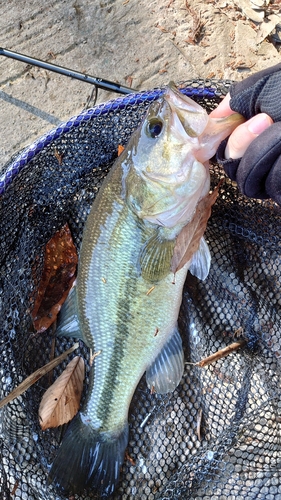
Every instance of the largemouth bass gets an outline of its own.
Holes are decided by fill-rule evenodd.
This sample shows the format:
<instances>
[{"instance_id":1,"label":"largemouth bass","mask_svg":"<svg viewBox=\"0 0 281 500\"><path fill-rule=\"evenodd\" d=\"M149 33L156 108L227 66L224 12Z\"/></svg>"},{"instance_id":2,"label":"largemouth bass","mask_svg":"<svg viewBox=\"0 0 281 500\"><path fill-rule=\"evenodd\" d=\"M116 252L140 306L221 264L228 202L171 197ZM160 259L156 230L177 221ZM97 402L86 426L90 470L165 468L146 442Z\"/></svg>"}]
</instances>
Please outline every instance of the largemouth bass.
<instances>
[{"instance_id":1,"label":"largemouth bass","mask_svg":"<svg viewBox=\"0 0 281 500\"><path fill-rule=\"evenodd\" d=\"M210 180L208 159L213 156L219 144L244 119L236 114L221 120L209 118L205 110L170 85L159 100L151 105L141 125L131 138L126 149L116 161L94 202L85 226L79 260L77 281L62 309L59 334L80 337L96 354L91 371L91 381L86 402L81 410L70 424L50 471L49 478L64 494L73 494L86 489L96 490L103 496L111 495L117 483L128 440L128 409L136 387L145 371L148 387L158 393L173 391L180 382L184 368L182 344L177 327L177 320L182 297L182 290L188 270L202 279L206 279L210 264L210 253L202 235L204 229L194 231L196 242L189 253L185 247L185 238L179 238L187 228L191 227L199 205L209 196Z\"/></svg>"}]
</instances>

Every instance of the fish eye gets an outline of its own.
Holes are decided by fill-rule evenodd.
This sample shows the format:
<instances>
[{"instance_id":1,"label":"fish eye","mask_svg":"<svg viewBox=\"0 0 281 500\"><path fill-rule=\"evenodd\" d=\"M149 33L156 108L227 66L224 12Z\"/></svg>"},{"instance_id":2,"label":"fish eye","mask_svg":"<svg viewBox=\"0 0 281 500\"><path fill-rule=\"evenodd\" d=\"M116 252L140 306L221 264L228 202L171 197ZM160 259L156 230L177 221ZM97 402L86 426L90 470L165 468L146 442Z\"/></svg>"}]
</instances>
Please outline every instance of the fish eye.
<instances>
[{"instance_id":1,"label":"fish eye","mask_svg":"<svg viewBox=\"0 0 281 500\"><path fill-rule=\"evenodd\" d=\"M161 133L163 127L163 123L160 119L156 118L153 118L148 121L146 131L148 136L152 138L154 138L158 137Z\"/></svg>"}]
</instances>

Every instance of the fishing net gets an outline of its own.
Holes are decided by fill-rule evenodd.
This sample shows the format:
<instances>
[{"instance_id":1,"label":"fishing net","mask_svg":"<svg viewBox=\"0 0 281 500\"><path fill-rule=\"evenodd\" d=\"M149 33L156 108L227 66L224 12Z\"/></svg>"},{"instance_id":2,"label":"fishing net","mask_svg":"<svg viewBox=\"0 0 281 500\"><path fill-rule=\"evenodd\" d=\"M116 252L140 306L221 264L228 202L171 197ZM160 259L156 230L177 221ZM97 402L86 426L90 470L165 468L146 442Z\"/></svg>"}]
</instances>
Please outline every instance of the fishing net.
<instances>
[{"instance_id":1,"label":"fishing net","mask_svg":"<svg viewBox=\"0 0 281 500\"><path fill-rule=\"evenodd\" d=\"M208 225L206 236L212 256L211 271L205 283L187 275L179 321L185 349L186 369L179 387L171 394L164 396L149 393L144 379L140 383L131 404L129 416L130 437L119 485L112 498L153 500L158 499L254 499L269 500L281 498L280 443L281 408L280 390L281 324L279 312L281 301L280 291L281 251L279 240L281 221L280 208L270 201L249 200L239 194L235 185L225 179ZM32 326L31 311L42 270L45 246L54 233L68 222L77 250L80 246L83 226L96 193L117 155L118 144L125 145L151 102L161 95L161 88L152 91L126 96L85 111L40 139L11 160L1 173L0 296L0 357L1 397L5 396L31 373L74 344L72 340L56 339L54 352L54 328L37 335ZM45 390L65 367L67 362L78 353L84 357L87 365L85 385L87 390L89 353L81 341L80 348L58 367L1 410L0 487L2 500L63 500L56 491L46 484L47 475L64 432L64 427L41 431L38 416L39 403ZM196 80L181 85L185 93L200 103L209 111L214 108L228 89L230 82ZM241 339L247 341L242 348L204 367L195 364L202 359ZM217 185L222 173L214 163L211 172L213 185ZM97 497L90 493L69 498L83 500Z\"/></svg>"}]
</instances>

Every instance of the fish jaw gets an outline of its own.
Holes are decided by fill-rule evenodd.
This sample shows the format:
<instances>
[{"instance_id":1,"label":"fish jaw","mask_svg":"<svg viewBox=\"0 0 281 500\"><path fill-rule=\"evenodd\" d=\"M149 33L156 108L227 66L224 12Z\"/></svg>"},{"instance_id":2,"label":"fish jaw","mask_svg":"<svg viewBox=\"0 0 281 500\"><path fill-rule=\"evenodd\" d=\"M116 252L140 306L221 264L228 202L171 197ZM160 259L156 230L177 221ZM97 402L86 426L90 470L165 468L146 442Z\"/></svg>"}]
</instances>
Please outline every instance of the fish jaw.
<instances>
[{"instance_id":1,"label":"fish jaw","mask_svg":"<svg viewBox=\"0 0 281 500\"><path fill-rule=\"evenodd\" d=\"M199 146L198 151L194 153L198 161L204 162L208 160L214 156L219 145L222 141L226 138L234 131L236 127L245 122L245 118L238 113L234 113L226 117L220 118L213 118L209 117L206 127L202 133L199 138Z\"/></svg>"},{"instance_id":2,"label":"fish jaw","mask_svg":"<svg viewBox=\"0 0 281 500\"><path fill-rule=\"evenodd\" d=\"M174 112L174 115L178 116L190 140L191 138L196 137L198 142L194 141L191 150L194 154L197 160L203 163L213 157L220 143L234 131L237 126L245 122L245 118L238 113L234 113L228 116L220 118L213 118L208 115L205 109L187 96L183 95L173 84L169 85L165 98Z\"/></svg>"},{"instance_id":3,"label":"fish jaw","mask_svg":"<svg viewBox=\"0 0 281 500\"><path fill-rule=\"evenodd\" d=\"M165 94L165 99L168 103L173 112L174 116L177 116L181 122L183 127L189 138L199 137L203 132L208 122L208 115L205 109L193 100L186 96L178 90L174 83L170 83Z\"/></svg>"},{"instance_id":4,"label":"fish jaw","mask_svg":"<svg viewBox=\"0 0 281 500\"><path fill-rule=\"evenodd\" d=\"M188 167L192 160L190 153L197 151L200 146L199 138L207 126L208 120L208 116L205 110L200 106L187 97L182 94L176 89L168 87L162 97L151 105L145 118L137 134L134 135L128 149L127 162L141 177L157 181L162 181L166 184L173 184L185 181L189 176ZM161 131L155 136L151 136L150 129L151 124L161 124Z\"/></svg>"}]
</instances>

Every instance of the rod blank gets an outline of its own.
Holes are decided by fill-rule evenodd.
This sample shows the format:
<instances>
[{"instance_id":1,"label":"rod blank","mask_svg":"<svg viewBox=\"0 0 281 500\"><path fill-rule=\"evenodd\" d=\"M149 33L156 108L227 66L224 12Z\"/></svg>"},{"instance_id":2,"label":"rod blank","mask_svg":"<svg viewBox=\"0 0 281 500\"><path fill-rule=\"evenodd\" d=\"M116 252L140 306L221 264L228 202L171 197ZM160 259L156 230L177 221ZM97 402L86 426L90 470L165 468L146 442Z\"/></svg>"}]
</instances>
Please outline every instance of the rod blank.
<instances>
[{"instance_id":1,"label":"rod blank","mask_svg":"<svg viewBox=\"0 0 281 500\"><path fill-rule=\"evenodd\" d=\"M92 76L51 63L15 52L4 48L0 48L0 55L21 61L21 62L29 64L54 72L94 85L99 88L110 91L116 92L122 94L126 94L135 93L136 90L105 79Z\"/></svg>"}]
</instances>

